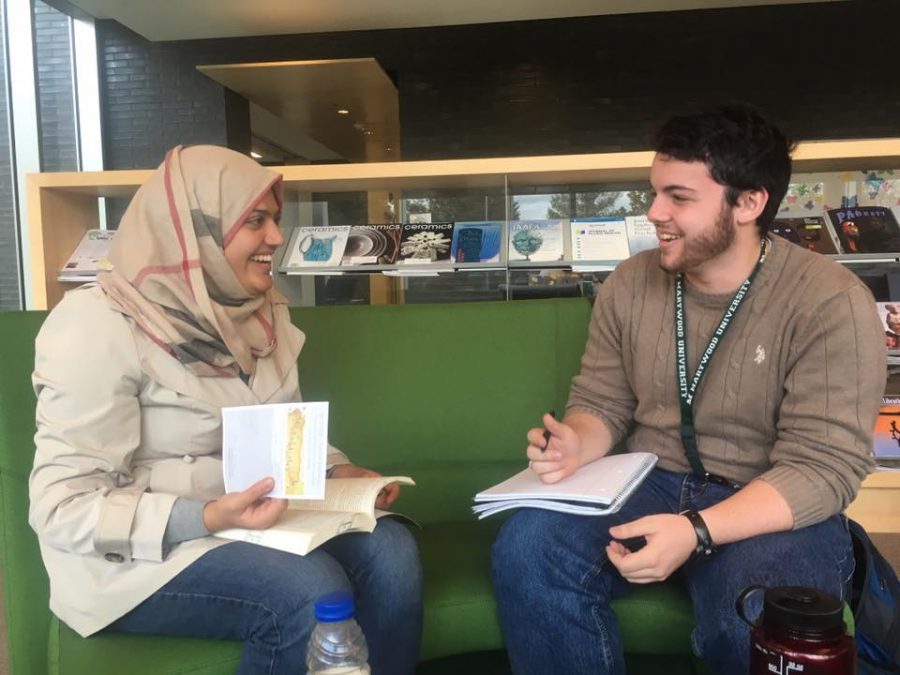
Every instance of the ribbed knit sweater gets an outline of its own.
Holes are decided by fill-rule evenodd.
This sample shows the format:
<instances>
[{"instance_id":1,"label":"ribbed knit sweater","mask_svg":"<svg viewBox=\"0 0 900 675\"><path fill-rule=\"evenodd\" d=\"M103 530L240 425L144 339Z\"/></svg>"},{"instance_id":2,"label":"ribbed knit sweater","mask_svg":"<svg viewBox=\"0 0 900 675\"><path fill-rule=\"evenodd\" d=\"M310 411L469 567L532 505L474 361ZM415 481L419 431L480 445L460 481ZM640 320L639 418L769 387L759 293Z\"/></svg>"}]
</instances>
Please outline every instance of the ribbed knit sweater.
<instances>
[{"instance_id":1,"label":"ribbed knit sweater","mask_svg":"<svg viewBox=\"0 0 900 675\"><path fill-rule=\"evenodd\" d=\"M758 478L770 483L790 504L796 529L819 522L845 508L854 499L863 477L872 470L872 435L886 379L886 351L882 327L869 291L854 274L829 259L776 237L760 272L713 355L694 398L694 419L700 455L706 471L742 484ZM566 412L589 412L604 421L617 443L625 437L628 451L652 451L659 456L659 468L690 473L680 434L681 419L675 360L674 309L674 275L659 268L659 252L651 249L622 262L598 290L580 373L573 380ZM684 283L689 380L734 294L708 295Z\"/></svg>"}]
</instances>

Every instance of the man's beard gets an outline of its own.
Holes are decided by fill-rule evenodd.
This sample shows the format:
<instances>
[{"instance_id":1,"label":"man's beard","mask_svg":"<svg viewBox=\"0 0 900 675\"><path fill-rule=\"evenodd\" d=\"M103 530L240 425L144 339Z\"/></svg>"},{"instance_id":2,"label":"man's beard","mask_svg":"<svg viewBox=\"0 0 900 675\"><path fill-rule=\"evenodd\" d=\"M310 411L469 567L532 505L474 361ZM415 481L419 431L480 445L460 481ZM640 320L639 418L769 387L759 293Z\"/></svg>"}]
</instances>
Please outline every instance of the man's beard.
<instances>
[{"instance_id":1,"label":"man's beard","mask_svg":"<svg viewBox=\"0 0 900 675\"><path fill-rule=\"evenodd\" d=\"M665 265L661 258L660 265L664 270L671 272L688 272L692 269L724 253L734 242L736 235L732 217L733 209L728 203L724 203L713 226L704 232L697 235L690 239L684 238L681 257L672 265Z\"/></svg>"}]
</instances>

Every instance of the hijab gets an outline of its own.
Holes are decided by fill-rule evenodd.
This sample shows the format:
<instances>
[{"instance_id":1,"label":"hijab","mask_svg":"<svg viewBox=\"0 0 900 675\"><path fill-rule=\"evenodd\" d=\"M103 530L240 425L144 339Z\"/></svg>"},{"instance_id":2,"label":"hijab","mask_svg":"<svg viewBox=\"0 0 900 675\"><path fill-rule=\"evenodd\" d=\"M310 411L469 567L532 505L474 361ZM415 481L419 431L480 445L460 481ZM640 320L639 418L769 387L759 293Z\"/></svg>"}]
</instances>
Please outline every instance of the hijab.
<instances>
[{"instance_id":1,"label":"hijab","mask_svg":"<svg viewBox=\"0 0 900 675\"><path fill-rule=\"evenodd\" d=\"M97 277L113 308L129 317L143 333L198 377L251 377L258 359L273 357L278 377L283 378L296 362L300 346L296 340L283 340L281 346L275 335L284 335L290 324L285 299L273 289L255 297L245 290L224 255L224 249L262 198L271 190L280 206L282 202L281 176L240 153L216 146L177 146L168 152L162 164L137 191L120 222L108 256L113 268Z\"/></svg>"}]
</instances>

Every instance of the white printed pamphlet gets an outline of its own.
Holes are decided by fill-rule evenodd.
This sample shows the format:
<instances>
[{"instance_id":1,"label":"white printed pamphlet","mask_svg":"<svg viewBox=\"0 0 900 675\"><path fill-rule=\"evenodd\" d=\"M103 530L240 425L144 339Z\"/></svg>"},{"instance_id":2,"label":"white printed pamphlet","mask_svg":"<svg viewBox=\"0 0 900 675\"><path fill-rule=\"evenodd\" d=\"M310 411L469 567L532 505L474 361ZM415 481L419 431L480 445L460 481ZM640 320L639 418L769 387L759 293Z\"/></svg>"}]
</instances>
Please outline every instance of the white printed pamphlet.
<instances>
[{"instance_id":1,"label":"white printed pamphlet","mask_svg":"<svg viewBox=\"0 0 900 675\"><path fill-rule=\"evenodd\" d=\"M573 260L580 261L620 261L629 257L629 247L625 219L620 217L602 218L574 219L570 221Z\"/></svg>"},{"instance_id":2,"label":"white printed pamphlet","mask_svg":"<svg viewBox=\"0 0 900 675\"><path fill-rule=\"evenodd\" d=\"M222 408L223 428L223 467L226 492L242 491L263 478L272 477L276 483L270 497L307 500L322 499L324 495L327 451L328 402L294 402L290 403L232 407Z\"/></svg>"}]
</instances>

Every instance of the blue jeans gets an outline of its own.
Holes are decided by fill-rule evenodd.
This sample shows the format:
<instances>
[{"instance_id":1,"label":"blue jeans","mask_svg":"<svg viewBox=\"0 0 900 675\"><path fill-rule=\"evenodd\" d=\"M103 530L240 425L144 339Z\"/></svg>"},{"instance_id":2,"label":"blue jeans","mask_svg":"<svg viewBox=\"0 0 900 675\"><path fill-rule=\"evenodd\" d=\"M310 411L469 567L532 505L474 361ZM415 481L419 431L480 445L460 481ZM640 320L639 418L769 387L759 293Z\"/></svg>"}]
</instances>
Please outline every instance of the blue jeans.
<instances>
[{"instance_id":1,"label":"blue jeans","mask_svg":"<svg viewBox=\"0 0 900 675\"><path fill-rule=\"evenodd\" d=\"M732 495L737 488L707 482L693 476L655 469L618 513L605 517L571 515L530 508L520 509L503 526L493 547L493 575L502 628L514 674L625 674L624 654L615 614L609 601L627 594L636 587L625 580L605 556L609 527L648 515L706 508ZM693 649L717 674L732 675L749 672L749 630L734 610L736 598L745 587L756 584L768 587L791 585L816 587L844 600L853 567L852 547L844 517L839 515L818 524L792 531L759 536L723 546L708 558L688 562L673 576L686 587L694 612Z\"/></svg>"},{"instance_id":2,"label":"blue jeans","mask_svg":"<svg viewBox=\"0 0 900 675\"><path fill-rule=\"evenodd\" d=\"M245 641L237 673L250 675L275 674L301 675L306 672L305 659L308 639L315 623L313 603L321 594L338 590L355 591L358 619L369 646L369 661L373 675L412 675L418 655L422 626L422 572L415 541L404 525L390 518L382 518L373 533L348 533L335 538L303 557L244 542L228 543L205 554L138 606L105 629L115 632L213 638Z\"/></svg>"}]
</instances>

